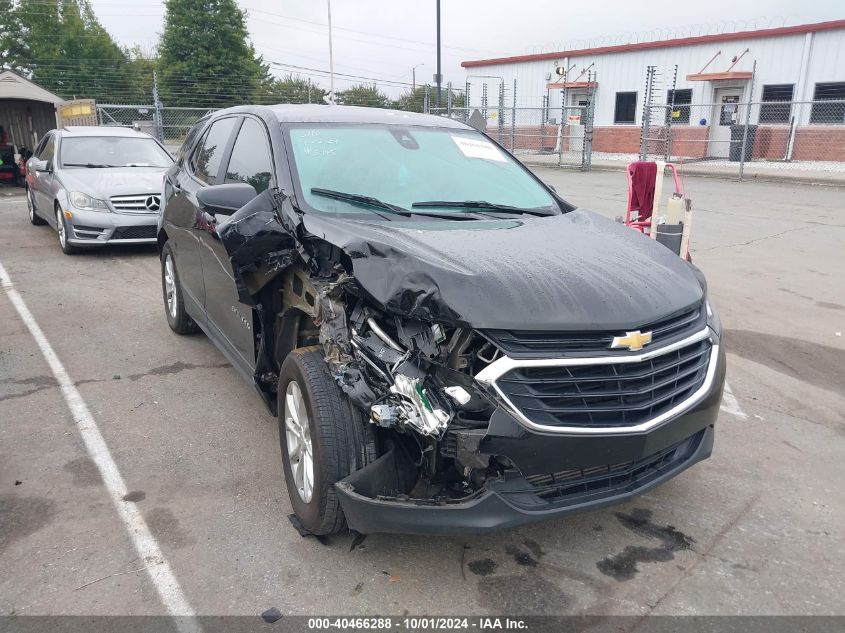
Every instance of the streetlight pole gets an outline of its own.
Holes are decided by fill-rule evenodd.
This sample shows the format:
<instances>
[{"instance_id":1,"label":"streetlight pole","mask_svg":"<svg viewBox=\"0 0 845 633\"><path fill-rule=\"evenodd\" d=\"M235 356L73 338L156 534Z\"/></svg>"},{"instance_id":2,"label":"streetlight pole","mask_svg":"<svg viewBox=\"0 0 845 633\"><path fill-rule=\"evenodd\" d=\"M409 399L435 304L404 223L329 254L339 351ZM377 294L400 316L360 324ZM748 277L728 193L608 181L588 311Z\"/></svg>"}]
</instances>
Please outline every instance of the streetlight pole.
<instances>
[{"instance_id":1,"label":"streetlight pole","mask_svg":"<svg viewBox=\"0 0 845 633\"><path fill-rule=\"evenodd\" d=\"M440 11L440 0L436 0L436 23L437 59L437 64L435 80L437 86L436 103L436 107L440 108L441 104L441 85L442 81L441 66L441 52Z\"/></svg>"},{"instance_id":2,"label":"streetlight pole","mask_svg":"<svg viewBox=\"0 0 845 633\"><path fill-rule=\"evenodd\" d=\"M412 67L412 92L415 91L416 86L415 77L415 71L417 67L423 66L426 64L422 63L420 63Z\"/></svg>"},{"instance_id":3,"label":"streetlight pole","mask_svg":"<svg viewBox=\"0 0 845 633\"><path fill-rule=\"evenodd\" d=\"M334 103L335 96L334 93L334 77L333 62L332 39L331 12L331 0L327 0L328 18L329 53L330 73L330 94L329 92L330 103Z\"/></svg>"}]
</instances>

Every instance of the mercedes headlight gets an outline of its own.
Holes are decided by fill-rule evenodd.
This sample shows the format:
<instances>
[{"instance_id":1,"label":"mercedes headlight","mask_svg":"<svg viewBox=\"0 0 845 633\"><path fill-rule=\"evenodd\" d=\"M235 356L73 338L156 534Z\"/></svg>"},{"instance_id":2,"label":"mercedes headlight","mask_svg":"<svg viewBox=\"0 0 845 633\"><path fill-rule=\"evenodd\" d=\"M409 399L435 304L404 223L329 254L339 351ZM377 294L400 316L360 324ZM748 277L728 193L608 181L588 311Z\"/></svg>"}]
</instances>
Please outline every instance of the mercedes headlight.
<instances>
[{"instance_id":1,"label":"mercedes headlight","mask_svg":"<svg viewBox=\"0 0 845 633\"><path fill-rule=\"evenodd\" d=\"M105 212L109 212L109 208L104 200L94 198L82 192L71 192L69 195L69 199L73 207L80 210Z\"/></svg>"}]
</instances>

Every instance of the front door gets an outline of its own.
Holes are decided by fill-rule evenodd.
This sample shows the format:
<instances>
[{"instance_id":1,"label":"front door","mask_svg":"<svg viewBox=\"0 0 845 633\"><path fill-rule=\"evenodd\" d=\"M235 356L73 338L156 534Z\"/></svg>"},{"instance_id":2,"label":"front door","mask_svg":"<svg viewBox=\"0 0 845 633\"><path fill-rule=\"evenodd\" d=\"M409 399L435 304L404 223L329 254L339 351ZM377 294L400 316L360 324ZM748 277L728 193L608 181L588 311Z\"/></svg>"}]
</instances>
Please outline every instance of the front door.
<instances>
[{"instance_id":1,"label":"front door","mask_svg":"<svg viewBox=\"0 0 845 633\"><path fill-rule=\"evenodd\" d=\"M251 375L255 362L254 312L251 306L240 302L239 296L230 259L217 233L218 226L228 218L218 213L200 239L204 285L206 293L205 305L208 323L221 334L230 352L242 369ZM218 182L225 183L243 182L252 185L259 194L274 183L274 172L267 129L258 118L245 117L233 145L228 160L224 159Z\"/></svg>"},{"instance_id":2,"label":"front door","mask_svg":"<svg viewBox=\"0 0 845 633\"><path fill-rule=\"evenodd\" d=\"M31 186L33 190L33 200L40 213L51 225L55 225L55 215L53 211L53 199L52 192L54 179L53 170L55 166L56 138L55 134L50 134L43 148L36 158L47 162L48 171L32 171Z\"/></svg>"},{"instance_id":3,"label":"front door","mask_svg":"<svg viewBox=\"0 0 845 633\"><path fill-rule=\"evenodd\" d=\"M589 94L577 92L571 94L570 107L567 111L567 121L569 136L569 151L579 153L583 151L586 116L586 111L589 104Z\"/></svg>"},{"instance_id":4,"label":"front door","mask_svg":"<svg viewBox=\"0 0 845 633\"><path fill-rule=\"evenodd\" d=\"M744 91L742 88L719 88L714 91L715 96L713 111L711 115L711 124L709 134L708 157L729 159L731 146L731 126L739 124L739 104Z\"/></svg>"}]
</instances>

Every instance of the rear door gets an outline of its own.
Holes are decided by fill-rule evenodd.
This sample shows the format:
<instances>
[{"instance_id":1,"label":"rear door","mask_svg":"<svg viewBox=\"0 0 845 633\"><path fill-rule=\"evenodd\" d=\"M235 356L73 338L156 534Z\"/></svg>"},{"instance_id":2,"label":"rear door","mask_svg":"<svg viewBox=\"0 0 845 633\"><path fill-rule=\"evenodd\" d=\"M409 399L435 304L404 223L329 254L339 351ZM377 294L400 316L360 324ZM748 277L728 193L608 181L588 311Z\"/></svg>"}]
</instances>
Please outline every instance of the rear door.
<instances>
[{"instance_id":1,"label":"rear door","mask_svg":"<svg viewBox=\"0 0 845 633\"><path fill-rule=\"evenodd\" d=\"M217 228L228 216L217 214L203 233L201 239L201 247L206 298L206 313L210 325L221 333L244 368L252 372L255 362L253 311L250 306L240 303L229 257L217 234ZM260 193L275 184L275 173L269 137L266 127L259 118L245 115L240 126L230 154L220 170L216 182L229 183L243 182L252 185Z\"/></svg>"},{"instance_id":2,"label":"rear door","mask_svg":"<svg viewBox=\"0 0 845 633\"><path fill-rule=\"evenodd\" d=\"M165 216L164 226L174 250L177 271L187 302L193 304L188 310L193 314L204 314L205 298L206 293L203 279L201 245L201 239L215 219L201 211L198 206L196 195L200 188L217 183L217 176L239 119L235 117L225 117L213 121L205 131L203 137L182 157L179 169L169 172L167 178Z\"/></svg>"}]
</instances>

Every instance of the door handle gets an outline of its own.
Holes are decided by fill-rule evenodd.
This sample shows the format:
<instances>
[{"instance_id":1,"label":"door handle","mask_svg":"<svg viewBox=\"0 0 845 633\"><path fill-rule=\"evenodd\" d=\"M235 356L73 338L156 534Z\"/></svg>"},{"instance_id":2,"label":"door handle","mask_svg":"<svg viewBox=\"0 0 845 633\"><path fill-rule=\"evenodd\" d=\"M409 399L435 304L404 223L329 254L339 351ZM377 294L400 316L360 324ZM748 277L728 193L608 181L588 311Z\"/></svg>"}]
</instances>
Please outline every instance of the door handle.
<instances>
[{"instance_id":1,"label":"door handle","mask_svg":"<svg viewBox=\"0 0 845 633\"><path fill-rule=\"evenodd\" d=\"M169 176L167 179L168 184L173 188L175 194L180 194L182 190L181 186L178 183L173 181Z\"/></svg>"}]
</instances>

